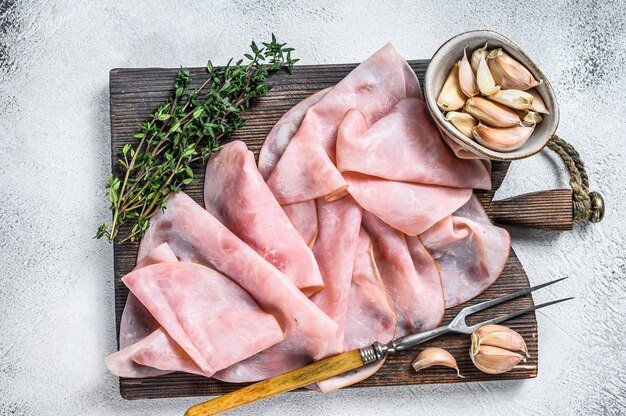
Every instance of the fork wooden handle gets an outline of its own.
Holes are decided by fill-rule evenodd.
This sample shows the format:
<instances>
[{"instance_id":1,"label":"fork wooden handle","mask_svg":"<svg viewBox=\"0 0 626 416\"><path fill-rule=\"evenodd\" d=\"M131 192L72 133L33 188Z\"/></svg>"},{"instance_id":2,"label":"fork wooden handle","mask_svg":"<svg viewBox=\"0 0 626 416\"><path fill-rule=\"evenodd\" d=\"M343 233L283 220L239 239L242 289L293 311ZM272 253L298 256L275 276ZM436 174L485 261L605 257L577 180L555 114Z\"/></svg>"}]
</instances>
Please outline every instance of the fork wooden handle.
<instances>
[{"instance_id":1,"label":"fork wooden handle","mask_svg":"<svg viewBox=\"0 0 626 416\"><path fill-rule=\"evenodd\" d=\"M490 218L496 223L517 226L527 228L538 228L557 231L572 230L573 226L573 202L571 189L554 189L524 194L503 200L497 201L492 201L486 210Z\"/></svg>"},{"instance_id":2,"label":"fork wooden handle","mask_svg":"<svg viewBox=\"0 0 626 416\"><path fill-rule=\"evenodd\" d=\"M267 379L192 407L186 411L185 416L204 416L213 415L286 392L329 378L364 365L361 356L360 351L357 349L352 351L339 354L310 364L301 368Z\"/></svg>"}]
</instances>

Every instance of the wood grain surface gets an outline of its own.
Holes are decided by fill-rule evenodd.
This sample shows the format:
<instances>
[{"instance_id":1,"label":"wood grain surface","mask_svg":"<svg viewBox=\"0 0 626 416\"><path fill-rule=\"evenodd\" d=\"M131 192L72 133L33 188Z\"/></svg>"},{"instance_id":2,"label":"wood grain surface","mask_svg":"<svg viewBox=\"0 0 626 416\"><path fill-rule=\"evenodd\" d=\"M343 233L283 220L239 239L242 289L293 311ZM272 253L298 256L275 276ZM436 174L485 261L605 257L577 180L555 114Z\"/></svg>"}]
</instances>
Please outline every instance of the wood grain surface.
<instances>
[{"instance_id":1,"label":"wood grain surface","mask_svg":"<svg viewBox=\"0 0 626 416\"><path fill-rule=\"evenodd\" d=\"M526 340L531 357L526 363L503 375L491 375L482 373L473 366L468 353L470 345L469 337L455 335L445 336L426 343L412 351L390 356L378 373L355 386L360 387L520 379L536 377L538 356L537 325L534 312L511 320L507 325L518 331ZM117 156L125 143L137 143L133 136L138 131L137 126L161 103L170 95L177 69L113 69L110 74L110 101L112 146L111 150L113 170L118 173ZM310 94L335 84L354 68L355 64L298 66L291 76L283 72L271 75L270 82L273 87L268 96L258 99L246 115L247 123L231 138L245 141L250 149L257 155L265 137L277 120L291 107ZM244 384L229 384L199 376L181 373L175 373L155 378L120 379L120 392L125 399L135 399L212 395L220 394L240 388ZM489 213L502 215L506 222L532 226L545 224L544 217L546 209L552 216L549 222L563 224L561 230L571 226L571 214L562 203L564 196L559 194L556 199L543 199L540 194L532 197L534 206L521 211L535 219L529 222L515 213L522 207L519 203L508 205L504 202L490 210L493 195L506 175L508 163L494 162L492 178L494 187L491 191L476 191L477 195ZM128 292L120 279L134 267L138 245L130 243L114 244L114 260L115 310L118 333L121 316ZM505 269L494 285L470 303L501 296L529 286L528 277L512 249ZM437 367L417 373L410 366L418 351L427 346L442 346L454 355L465 378L457 378L453 370ZM477 314L470 319L470 323L533 305L532 298L528 296ZM184 191L199 203L203 204L202 189L204 181L204 165L198 164L192 168L199 183L188 186ZM428 61L409 61L422 83ZM196 87L202 82L205 72L202 68L190 69L195 78L192 87ZM447 311L443 322L448 322L462 307L456 307ZM552 210L551 201L561 203L561 209ZM123 236L128 229L122 229L119 234Z\"/></svg>"}]
</instances>

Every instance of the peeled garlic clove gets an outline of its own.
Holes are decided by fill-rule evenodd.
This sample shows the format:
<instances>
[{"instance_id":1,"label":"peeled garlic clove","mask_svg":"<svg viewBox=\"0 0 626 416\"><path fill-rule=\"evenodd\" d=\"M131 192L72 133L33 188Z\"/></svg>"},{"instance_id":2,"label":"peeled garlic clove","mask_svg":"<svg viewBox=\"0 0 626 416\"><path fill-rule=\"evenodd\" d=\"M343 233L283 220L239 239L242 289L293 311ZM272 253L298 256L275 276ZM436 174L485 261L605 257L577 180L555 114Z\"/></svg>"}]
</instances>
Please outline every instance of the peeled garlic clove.
<instances>
[{"instance_id":1,"label":"peeled garlic clove","mask_svg":"<svg viewBox=\"0 0 626 416\"><path fill-rule=\"evenodd\" d=\"M488 42L486 42L484 46L481 48L475 50L472 54L470 63L471 63L472 70L476 73L478 72L478 69L481 58L486 58L488 52L487 51Z\"/></svg>"},{"instance_id":2,"label":"peeled garlic clove","mask_svg":"<svg viewBox=\"0 0 626 416\"><path fill-rule=\"evenodd\" d=\"M541 96L539 92L534 88L528 90L528 94L529 92L533 97L533 103L531 109L539 113L549 114L549 113Z\"/></svg>"},{"instance_id":3,"label":"peeled garlic clove","mask_svg":"<svg viewBox=\"0 0 626 416\"><path fill-rule=\"evenodd\" d=\"M496 85L496 83L492 75L484 57L481 57L479 63L477 71L477 84L481 93L484 95L489 96L494 94L500 91L500 86Z\"/></svg>"},{"instance_id":4,"label":"peeled garlic clove","mask_svg":"<svg viewBox=\"0 0 626 416\"><path fill-rule=\"evenodd\" d=\"M509 371L522 361L526 361L525 357L517 353L501 348L483 345L476 350L471 350L470 353L472 361L477 368L482 371L489 374L500 374Z\"/></svg>"},{"instance_id":5,"label":"peeled garlic clove","mask_svg":"<svg viewBox=\"0 0 626 416\"><path fill-rule=\"evenodd\" d=\"M484 146L493 150L505 152L514 150L522 146L528 139L531 135L534 129L534 126L522 126L503 128L492 127L481 123L479 125L473 128L472 133L473 137L476 141Z\"/></svg>"},{"instance_id":6,"label":"peeled garlic clove","mask_svg":"<svg viewBox=\"0 0 626 416\"><path fill-rule=\"evenodd\" d=\"M534 111L528 111L526 115L524 116L521 123L527 126L534 126L542 122L543 120L542 116L538 113Z\"/></svg>"},{"instance_id":7,"label":"peeled garlic clove","mask_svg":"<svg viewBox=\"0 0 626 416\"><path fill-rule=\"evenodd\" d=\"M461 61L459 61L459 79L460 87L464 94L469 97L479 94L478 86L476 81L476 77L472 69L469 61L467 57L466 48L464 50L464 55Z\"/></svg>"},{"instance_id":8,"label":"peeled garlic clove","mask_svg":"<svg viewBox=\"0 0 626 416\"><path fill-rule=\"evenodd\" d=\"M461 90L459 82L459 64L454 64L446 80L437 100L437 104L442 111L450 111L457 110L463 107L466 97Z\"/></svg>"},{"instance_id":9,"label":"peeled garlic clove","mask_svg":"<svg viewBox=\"0 0 626 416\"><path fill-rule=\"evenodd\" d=\"M473 97L468 99L464 107L465 111L479 120L491 126L498 127L510 127L520 125L520 118L513 110L489 100L481 97Z\"/></svg>"},{"instance_id":10,"label":"peeled garlic clove","mask_svg":"<svg viewBox=\"0 0 626 416\"><path fill-rule=\"evenodd\" d=\"M476 330L471 336L472 345L476 347L487 346L497 347L513 351L522 352L529 358L528 350L524 340L520 334L513 330L505 326L499 325L485 325Z\"/></svg>"},{"instance_id":11,"label":"peeled garlic clove","mask_svg":"<svg viewBox=\"0 0 626 416\"><path fill-rule=\"evenodd\" d=\"M533 103L534 97L529 93L525 91L518 90L512 89L507 90L502 90L488 97L489 99L504 105L510 108L521 110L526 110L530 109Z\"/></svg>"},{"instance_id":12,"label":"peeled garlic clove","mask_svg":"<svg viewBox=\"0 0 626 416\"><path fill-rule=\"evenodd\" d=\"M474 117L467 113L453 111L447 113L445 117L450 123L470 139L472 136L472 128L478 125L478 121Z\"/></svg>"},{"instance_id":13,"label":"peeled garlic clove","mask_svg":"<svg viewBox=\"0 0 626 416\"><path fill-rule=\"evenodd\" d=\"M486 59L490 70L496 82L503 89L510 89L527 90L541 84L534 77L527 68L504 52L500 47L489 52Z\"/></svg>"},{"instance_id":14,"label":"peeled garlic clove","mask_svg":"<svg viewBox=\"0 0 626 416\"><path fill-rule=\"evenodd\" d=\"M457 363L453 356L447 351L443 349L431 347L432 348L427 348L420 352L412 364L413 368L417 371L428 367L440 365L455 369L457 372L457 376L463 378L459 371Z\"/></svg>"}]
</instances>

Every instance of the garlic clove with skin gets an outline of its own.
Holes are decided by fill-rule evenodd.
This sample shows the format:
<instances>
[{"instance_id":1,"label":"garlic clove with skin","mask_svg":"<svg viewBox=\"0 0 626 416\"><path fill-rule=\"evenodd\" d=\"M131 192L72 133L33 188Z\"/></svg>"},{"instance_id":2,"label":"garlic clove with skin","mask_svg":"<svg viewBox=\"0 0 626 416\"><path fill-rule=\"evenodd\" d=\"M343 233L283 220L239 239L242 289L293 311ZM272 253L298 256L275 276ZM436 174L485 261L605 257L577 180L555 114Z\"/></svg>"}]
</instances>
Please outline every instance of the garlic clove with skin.
<instances>
[{"instance_id":1,"label":"garlic clove with skin","mask_svg":"<svg viewBox=\"0 0 626 416\"><path fill-rule=\"evenodd\" d=\"M489 374L500 374L509 371L522 361L526 362L526 357L529 357L528 350L523 338L515 331L507 327L499 325L486 325L481 327L472 333L471 338L470 356L475 366L480 370Z\"/></svg>"},{"instance_id":2,"label":"garlic clove with skin","mask_svg":"<svg viewBox=\"0 0 626 416\"><path fill-rule=\"evenodd\" d=\"M511 109L482 97L472 97L465 102L464 110L477 119L491 126L498 127L511 127L520 125L521 120L520 119L516 112Z\"/></svg>"},{"instance_id":3,"label":"garlic clove with skin","mask_svg":"<svg viewBox=\"0 0 626 416\"><path fill-rule=\"evenodd\" d=\"M497 85L492 75L484 57L481 57L479 63L477 71L477 84L481 93L486 96L492 95L500 91L501 87Z\"/></svg>"},{"instance_id":4,"label":"garlic clove with skin","mask_svg":"<svg viewBox=\"0 0 626 416\"><path fill-rule=\"evenodd\" d=\"M481 346L479 350L477 350L475 354L471 354L472 361L477 368L483 372L490 374L501 374L511 370L522 361L526 361L526 359L523 355L501 348L490 346Z\"/></svg>"},{"instance_id":5,"label":"garlic clove with skin","mask_svg":"<svg viewBox=\"0 0 626 416\"><path fill-rule=\"evenodd\" d=\"M484 46L481 48L475 50L472 54L470 62L472 69L476 74L478 73L478 69L481 58L486 58L488 51L487 52L488 42L486 42Z\"/></svg>"},{"instance_id":6,"label":"garlic clove with skin","mask_svg":"<svg viewBox=\"0 0 626 416\"><path fill-rule=\"evenodd\" d=\"M498 128L479 123L480 124L472 129L472 136L477 142L486 147L493 150L505 152L515 150L521 147L529 138L534 130L534 126L520 126L505 128Z\"/></svg>"},{"instance_id":7,"label":"garlic clove with skin","mask_svg":"<svg viewBox=\"0 0 626 416\"><path fill-rule=\"evenodd\" d=\"M533 97L533 103L531 109L538 113L549 114L549 113L544 102L542 97L535 87L533 88L528 90L528 94L529 92Z\"/></svg>"},{"instance_id":8,"label":"garlic clove with skin","mask_svg":"<svg viewBox=\"0 0 626 416\"><path fill-rule=\"evenodd\" d=\"M489 52L486 59L489 68L496 83L500 85L502 89L516 89L525 91L540 84L526 67L504 52L500 47Z\"/></svg>"},{"instance_id":9,"label":"garlic clove with skin","mask_svg":"<svg viewBox=\"0 0 626 416\"><path fill-rule=\"evenodd\" d=\"M470 63L467 57L467 46L465 47L463 57L461 61L459 61L459 81L460 87L463 92L466 96L471 97L476 95L480 93L477 83L475 74L471 67Z\"/></svg>"},{"instance_id":10,"label":"garlic clove with skin","mask_svg":"<svg viewBox=\"0 0 626 416\"><path fill-rule=\"evenodd\" d=\"M437 104L442 111L453 111L462 108L465 102L466 97L460 87L459 80L459 64L454 64L445 82L437 100Z\"/></svg>"},{"instance_id":11,"label":"garlic clove with skin","mask_svg":"<svg viewBox=\"0 0 626 416\"><path fill-rule=\"evenodd\" d=\"M505 326L492 324L490 325L484 325L472 333L471 337L472 341L472 345L476 345L477 347L485 345L498 347L513 351L523 352L529 358L528 350L525 342L521 335L515 331Z\"/></svg>"},{"instance_id":12,"label":"garlic clove with skin","mask_svg":"<svg viewBox=\"0 0 626 416\"><path fill-rule=\"evenodd\" d=\"M467 113L459 112L455 111L451 111L446 114L445 118L456 128L469 138L473 137L472 136L472 129L478 125L478 121L474 117Z\"/></svg>"},{"instance_id":13,"label":"garlic clove with skin","mask_svg":"<svg viewBox=\"0 0 626 416\"><path fill-rule=\"evenodd\" d=\"M522 124L526 126L534 126L542 122L543 120L542 116L538 113L534 111L528 111L524 116L522 119Z\"/></svg>"},{"instance_id":14,"label":"garlic clove with skin","mask_svg":"<svg viewBox=\"0 0 626 416\"><path fill-rule=\"evenodd\" d=\"M460 373L457 363L453 356L446 350L440 348L430 347L432 348L427 348L421 351L413 362L412 365L416 371L433 366L445 366L456 370L458 377L465 378Z\"/></svg>"},{"instance_id":15,"label":"garlic clove with skin","mask_svg":"<svg viewBox=\"0 0 626 416\"><path fill-rule=\"evenodd\" d=\"M510 108L521 110L527 110L531 108L533 104L534 97L529 93L525 91L518 90L512 89L502 90L488 97L491 100L504 105Z\"/></svg>"}]
</instances>

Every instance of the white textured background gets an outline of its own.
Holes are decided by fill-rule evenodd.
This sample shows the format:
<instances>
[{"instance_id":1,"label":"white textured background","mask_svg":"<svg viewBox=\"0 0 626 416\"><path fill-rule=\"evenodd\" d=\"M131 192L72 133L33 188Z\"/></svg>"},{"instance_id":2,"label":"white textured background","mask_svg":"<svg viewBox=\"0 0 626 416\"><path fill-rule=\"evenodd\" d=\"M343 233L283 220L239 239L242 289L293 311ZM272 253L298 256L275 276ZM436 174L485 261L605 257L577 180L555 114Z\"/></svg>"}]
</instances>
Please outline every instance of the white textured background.
<instances>
[{"instance_id":1,"label":"white textured background","mask_svg":"<svg viewBox=\"0 0 626 416\"><path fill-rule=\"evenodd\" d=\"M3 0L0 9L0 415L179 415L198 398L126 402L119 397L117 379L107 372L102 359L115 350L112 249L106 243L92 239L98 224L109 217L103 188L110 171L108 73L112 67L203 66L208 58L219 64L244 52L252 39L265 40L271 31L297 48L297 54L306 64L360 61L390 40L407 59L428 58L449 36L473 28L490 28L504 33L525 48L551 80L562 105L559 133L579 149L589 169L593 189L603 192L609 206L603 223L576 227L574 232L561 234L523 230L513 230L513 244L533 283L568 274L572 279L536 296L540 300L573 294L577 300L539 312L540 360L537 380L346 390L324 396L314 393L286 394L232 414L359 415L626 414L626 347L624 341L626 322L625 182L626 174L626 4L622 2L519 1L405 2L270 1L98 2ZM567 177L557 158L547 152L514 165L497 197L567 185Z\"/></svg>"}]
</instances>

